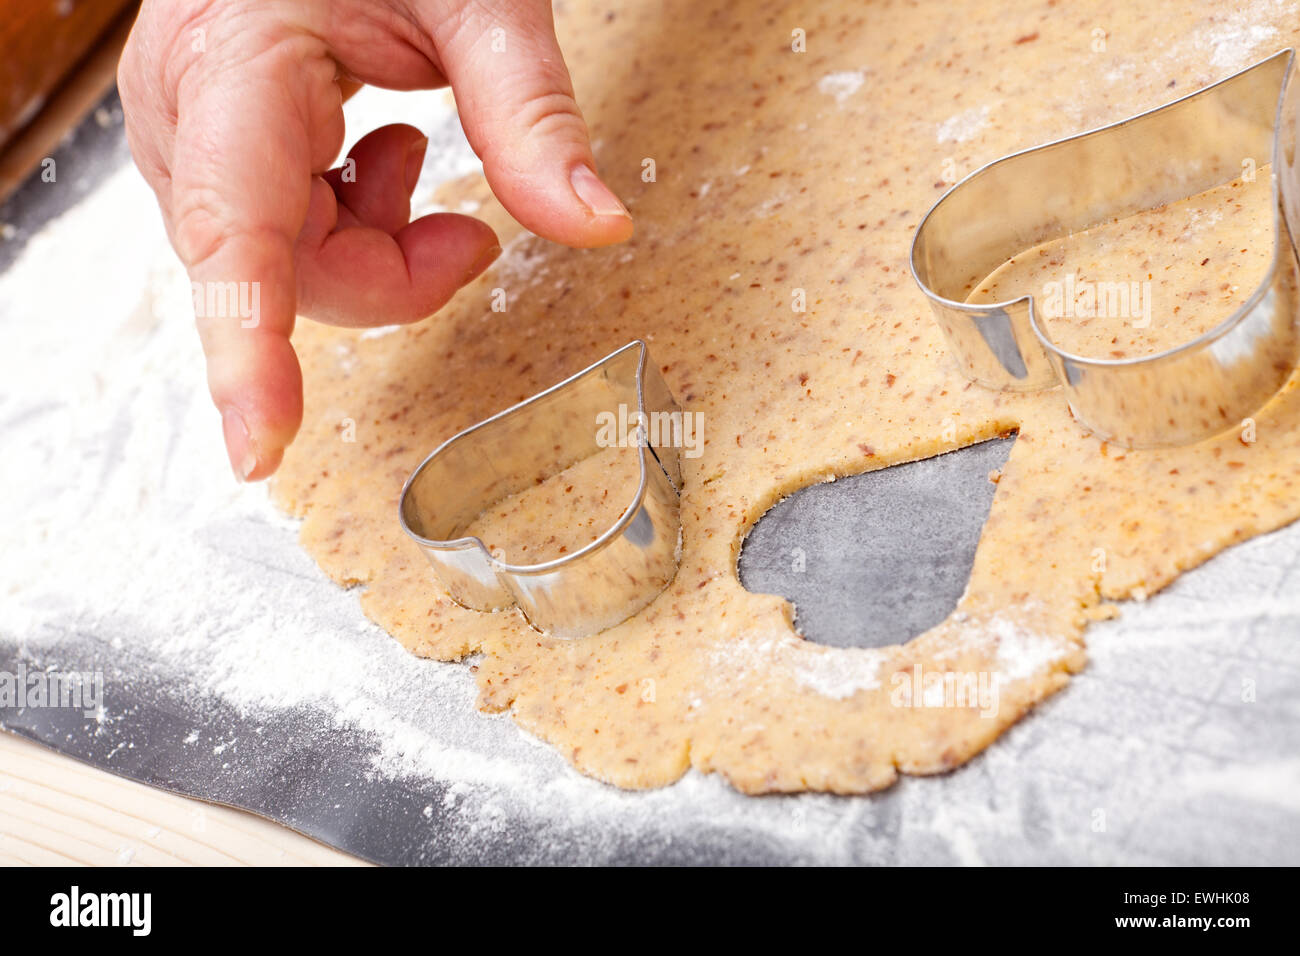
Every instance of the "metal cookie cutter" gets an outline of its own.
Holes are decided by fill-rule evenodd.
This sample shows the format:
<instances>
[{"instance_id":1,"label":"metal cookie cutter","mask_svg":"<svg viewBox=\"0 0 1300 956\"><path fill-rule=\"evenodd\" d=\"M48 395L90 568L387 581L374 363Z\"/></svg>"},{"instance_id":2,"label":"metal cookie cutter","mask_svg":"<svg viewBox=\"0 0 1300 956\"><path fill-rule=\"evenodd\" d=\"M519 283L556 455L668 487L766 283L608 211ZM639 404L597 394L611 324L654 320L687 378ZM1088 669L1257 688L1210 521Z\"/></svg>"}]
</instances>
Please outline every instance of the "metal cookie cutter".
<instances>
[{"instance_id":1,"label":"metal cookie cutter","mask_svg":"<svg viewBox=\"0 0 1300 956\"><path fill-rule=\"evenodd\" d=\"M666 429L645 428L651 413L678 413L678 407L643 342L638 339L562 382L450 438L424 460L405 483L399 507L403 529L416 540L455 602L479 611L495 611L518 605L533 626L556 637L575 638L612 627L643 608L674 579L680 555L679 453ZM603 413L627 416L629 408L637 415L634 443L639 460L639 484L631 501L618 519L587 546L563 557L531 565L513 565L493 555L477 536L456 537L487 508L600 451L597 428Z\"/></svg>"},{"instance_id":2,"label":"metal cookie cutter","mask_svg":"<svg viewBox=\"0 0 1300 956\"><path fill-rule=\"evenodd\" d=\"M1186 445L1238 426L1278 391L1297 362L1296 231L1300 200L1296 164L1297 90L1290 80L1294 51L1288 48L1226 79L1160 107L1105 127L1004 157L977 170L947 191L920 222L911 249L911 269L965 374L981 386L1026 392L1062 385L1073 415L1100 437L1133 448ZM1263 164L1262 157L1270 157L1275 242L1269 274L1243 305L1214 328L1185 344L1148 356L1105 360L1072 354L1052 343L1029 296L994 304L966 304L967 293L1010 258L1041 243L1197 194L1241 176L1245 159Z\"/></svg>"}]
</instances>

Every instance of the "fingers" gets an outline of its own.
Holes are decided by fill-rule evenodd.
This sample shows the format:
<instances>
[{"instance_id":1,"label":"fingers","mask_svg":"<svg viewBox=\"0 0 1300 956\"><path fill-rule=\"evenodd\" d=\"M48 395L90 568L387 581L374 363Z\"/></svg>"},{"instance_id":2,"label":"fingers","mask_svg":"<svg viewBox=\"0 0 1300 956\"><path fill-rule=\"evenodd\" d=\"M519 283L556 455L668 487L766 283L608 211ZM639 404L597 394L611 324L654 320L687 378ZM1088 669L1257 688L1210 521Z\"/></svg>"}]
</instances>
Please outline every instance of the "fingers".
<instances>
[{"instance_id":1,"label":"fingers","mask_svg":"<svg viewBox=\"0 0 1300 956\"><path fill-rule=\"evenodd\" d=\"M232 468L240 479L260 479L274 471L303 417L301 373L289 339L298 312L347 326L410 321L430 315L489 264L501 250L489 226L467 217L439 213L409 224L410 198L427 143L414 127L389 126L360 141L349 158L351 170L326 171L343 141L341 101L359 78L379 79L397 88L416 88L454 79L466 129L497 195L516 218L537 233L580 247L620 241L632 233L631 217L596 176L587 131L575 103L545 0L502 0L465 4L458 0L412 0L421 13L419 25L403 18L346 22L366 39L346 62L322 37L330 30L300 28L268 8L218 5L202 10L202 43L178 46L172 6L147 5L122 64L120 78L132 150L159 198L170 237L190 273L211 394L219 410ZM400 43L377 31L397 25ZM306 7L328 20L328 7Z\"/></svg>"},{"instance_id":2,"label":"fingers","mask_svg":"<svg viewBox=\"0 0 1300 956\"><path fill-rule=\"evenodd\" d=\"M497 237L488 225L465 216L442 214L428 216L409 224L410 197L422 166L427 140L415 127L397 123L374 131L357 142L344 164L313 184L311 204L295 250L300 312L322 321L349 326L407 323L426 318L447 302L461 286L480 274L500 253Z\"/></svg>"},{"instance_id":3,"label":"fingers","mask_svg":"<svg viewBox=\"0 0 1300 956\"><path fill-rule=\"evenodd\" d=\"M337 111L339 96L330 62L307 48L276 46L231 68L207 73L192 71L180 83L170 202L174 243L191 276L198 326L207 361L209 389L221 416L231 465L240 480L262 479L275 470L302 417L301 373L289 340L295 317L294 245L309 205L312 166L337 146L329 118L328 86Z\"/></svg>"},{"instance_id":4,"label":"fingers","mask_svg":"<svg viewBox=\"0 0 1300 956\"><path fill-rule=\"evenodd\" d=\"M430 215L397 229L392 235L339 204L332 188L321 178L313 185L311 206L297 246L296 260L300 311L316 319L338 325L363 326L414 322L429 316L449 300L460 287L482 273L501 251L495 233L483 222L464 216L449 214ZM395 203L391 197L369 201L362 209L386 216L385 205ZM358 164L357 187L366 178ZM400 191L400 179L386 184Z\"/></svg>"},{"instance_id":5,"label":"fingers","mask_svg":"<svg viewBox=\"0 0 1300 956\"><path fill-rule=\"evenodd\" d=\"M231 332L218 326L206 328L201 336L208 361L209 391L222 415L222 429L232 470L239 481L256 481L270 476L279 466L285 449L294 437L302 417L302 378L296 355L286 335L254 330Z\"/></svg>"},{"instance_id":6,"label":"fingers","mask_svg":"<svg viewBox=\"0 0 1300 956\"><path fill-rule=\"evenodd\" d=\"M338 199L360 222L393 235L408 224L410 216L410 198L420 174L428 141L418 129L404 124L394 124L377 129L363 138L353 147L343 165L325 174L324 179L329 183Z\"/></svg>"},{"instance_id":7,"label":"fingers","mask_svg":"<svg viewBox=\"0 0 1300 956\"><path fill-rule=\"evenodd\" d=\"M517 220L535 233L572 246L595 246L624 241L634 230L627 210L596 174L587 128L575 101L572 86L554 31L549 0L511 0L467 5L441 0L425 0L418 9L433 38L444 70L453 87L467 138L484 163L485 173L494 193Z\"/></svg>"}]
</instances>

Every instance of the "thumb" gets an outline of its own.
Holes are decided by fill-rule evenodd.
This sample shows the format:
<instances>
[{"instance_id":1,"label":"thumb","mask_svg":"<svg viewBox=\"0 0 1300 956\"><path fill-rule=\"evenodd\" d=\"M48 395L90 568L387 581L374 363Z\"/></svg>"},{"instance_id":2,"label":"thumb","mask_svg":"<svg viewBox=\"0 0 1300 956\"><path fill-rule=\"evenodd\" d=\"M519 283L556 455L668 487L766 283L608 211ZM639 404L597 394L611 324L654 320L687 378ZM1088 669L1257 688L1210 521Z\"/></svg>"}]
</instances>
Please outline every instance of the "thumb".
<instances>
[{"instance_id":1,"label":"thumb","mask_svg":"<svg viewBox=\"0 0 1300 956\"><path fill-rule=\"evenodd\" d=\"M444 72L452 86L468 141L482 160L489 185L508 211L524 226L537 234L576 247L605 245L626 240L632 233L631 217L619 199L597 176L586 125L575 101L572 84L555 35L549 0L505 0L467 5L444 0L424 3L423 19L436 45Z\"/></svg>"}]
</instances>

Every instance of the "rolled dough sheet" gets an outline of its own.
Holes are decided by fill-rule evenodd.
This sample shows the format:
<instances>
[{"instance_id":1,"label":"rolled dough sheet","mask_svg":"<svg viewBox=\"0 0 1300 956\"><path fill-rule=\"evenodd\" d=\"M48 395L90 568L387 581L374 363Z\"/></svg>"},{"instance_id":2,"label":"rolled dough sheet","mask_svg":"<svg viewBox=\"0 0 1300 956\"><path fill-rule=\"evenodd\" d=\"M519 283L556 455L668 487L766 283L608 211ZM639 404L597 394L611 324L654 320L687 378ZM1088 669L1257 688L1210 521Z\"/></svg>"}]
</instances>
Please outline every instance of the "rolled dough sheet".
<instances>
[{"instance_id":1,"label":"rolled dough sheet","mask_svg":"<svg viewBox=\"0 0 1300 956\"><path fill-rule=\"evenodd\" d=\"M455 536L478 536L493 554L512 564L536 564L560 558L589 544L619 519L637 493L640 476L638 451L632 447L609 447L559 470L532 487L494 503L466 527L455 532Z\"/></svg>"},{"instance_id":2,"label":"rolled dough sheet","mask_svg":"<svg viewBox=\"0 0 1300 956\"><path fill-rule=\"evenodd\" d=\"M990 304L1032 293L1055 344L1077 354L1106 359L1139 357L1175 347L1215 327L1244 304L1266 276L1274 251L1270 164L1262 167L1253 181L1238 180L1171 204L1036 246L1004 264L975 289L967 301Z\"/></svg>"},{"instance_id":3,"label":"rolled dough sheet","mask_svg":"<svg viewBox=\"0 0 1300 956\"><path fill-rule=\"evenodd\" d=\"M857 3L738 5L726 0L611 3L558 3L557 23L605 175L633 212L638 232L627 245L581 252L519 233L478 180L446 190L443 203L475 202L508 243L502 260L434 319L377 338L303 322L295 336L306 376L306 421L275 486L278 502L304 519L302 543L340 584L362 584L362 608L415 654L449 660L475 655L481 707L511 716L589 774L627 788L664 786L691 768L720 773L744 792L821 790L855 794L888 786L900 773L933 774L961 765L1083 666L1086 622L1114 611L1106 602L1149 594L1226 546L1292 521L1300 512L1293 462L1300 458L1300 395L1293 384L1257 417L1253 444L1234 434L1187 449L1138 453L1110 447L1081 431L1058 394L1000 395L966 383L956 368L907 269L908 242L921 215L952 181L992 158L1155 107L1296 41L1295 3L1091 3L1084 11L1051 2ZM480 614L454 606L396 520L401 483L426 453L451 434L569 375L637 336L645 338L682 406L703 416L704 454L683 460L683 561L674 583L627 624L585 640L559 643L531 630L517 613ZM785 600L746 592L737 581L736 556L746 530L779 498L813 482L938 454L1017 429L1020 435L1001 477L964 598L949 620L901 646L871 649L821 647L794 634ZM942 706L946 693L899 696L917 673L1001 676L995 706ZM508 310L493 312L494 289L504 292Z\"/></svg>"}]
</instances>

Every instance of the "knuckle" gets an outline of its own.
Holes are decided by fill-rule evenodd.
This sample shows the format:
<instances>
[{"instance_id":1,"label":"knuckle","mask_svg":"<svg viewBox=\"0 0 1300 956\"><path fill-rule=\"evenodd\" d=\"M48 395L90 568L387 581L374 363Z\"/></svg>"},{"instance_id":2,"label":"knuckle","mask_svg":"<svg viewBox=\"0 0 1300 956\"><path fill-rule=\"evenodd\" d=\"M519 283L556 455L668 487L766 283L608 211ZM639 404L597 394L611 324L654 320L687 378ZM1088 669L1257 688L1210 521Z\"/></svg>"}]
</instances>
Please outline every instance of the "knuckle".
<instances>
[{"instance_id":1,"label":"knuckle","mask_svg":"<svg viewBox=\"0 0 1300 956\"><path fill-rule=\"evenodd\" d=\"M439 48L462 45L471 45L484 33L484 24L494 19L483 3L474 0L459 3L435 4L432 10L422 15L423 25L430 34Z\"/></svg>"},{"instance_id":2,"label":"knuckle","mask_svg":"<svg viewBox=\"0 0 1300 956\"><path fill-rule=\"evenodd\" d=\"M520 102L515 112L516 121L533 131L544 132L585 128L584 122L575 102L571 96L559 91L548 91L531 95Z\"/></svg>"},{"instance_id":3,"label":"knuckle","mask_svg":"<svg viewBox=\"0 0 1300 956\"><path fill-rule=\"evenodd\" d=\"M224 211L224 206L216 190L206 187L196 187L186 191L182 197L176 199L173 209L174 238L177 251L185 265L190 268L200 266L217 256L237 234L236 228Z\"/></svg>"},{"instance_id":4,"label":"knuckle","mask_svg":"<svg viewBox=\"0 0 1300 956\"><path fill-rule=\"evenodd\" d=\"M523 153L517 158L527 163L538 154L554 150L558 141L584 145L588 139L586 124L572 97L559 91L548 91L529 96L517 103L510 115L509 125L520 131L513 148Z\"/></svg>"}]
</instances>

